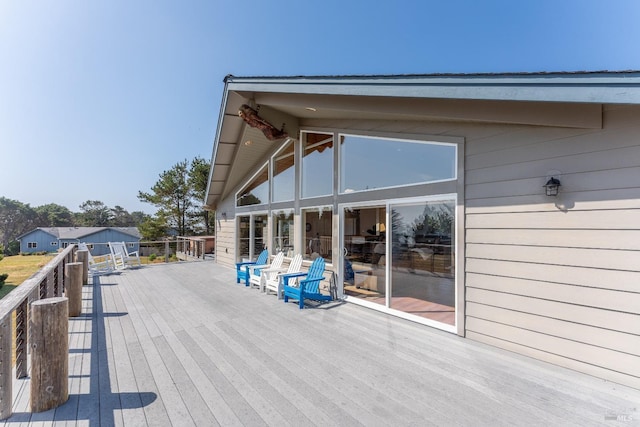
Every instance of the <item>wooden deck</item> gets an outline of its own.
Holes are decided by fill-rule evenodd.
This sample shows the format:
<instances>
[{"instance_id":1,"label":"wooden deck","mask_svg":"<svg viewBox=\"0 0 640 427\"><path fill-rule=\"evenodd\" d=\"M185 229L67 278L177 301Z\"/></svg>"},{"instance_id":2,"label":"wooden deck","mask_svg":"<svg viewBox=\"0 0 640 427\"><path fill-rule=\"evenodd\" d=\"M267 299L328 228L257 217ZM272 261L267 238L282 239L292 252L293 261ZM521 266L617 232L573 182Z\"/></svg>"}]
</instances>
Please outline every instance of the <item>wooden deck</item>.
<instances>
[{"instance_id":1,"label":"wooden deck","mask_svg":"<svg viewBox=\"0 0 640 427\"><path fill-rule=\"evenodd\" d=\"M331 303L304 310L235 283L235 271L210 263L196 262L149 266L99 278L93 285L84 286L84 316L70 320L70 400L58 409L32 415L28 408L29 380L16 381L14 414L5 425L154 426L257 426L264 425L407 426L452 425L475 426L561 425L590 426L640 425L640 390L631 389L484 345L411 322L389 316L351 304Z\"/></svg>"}]
</instances>

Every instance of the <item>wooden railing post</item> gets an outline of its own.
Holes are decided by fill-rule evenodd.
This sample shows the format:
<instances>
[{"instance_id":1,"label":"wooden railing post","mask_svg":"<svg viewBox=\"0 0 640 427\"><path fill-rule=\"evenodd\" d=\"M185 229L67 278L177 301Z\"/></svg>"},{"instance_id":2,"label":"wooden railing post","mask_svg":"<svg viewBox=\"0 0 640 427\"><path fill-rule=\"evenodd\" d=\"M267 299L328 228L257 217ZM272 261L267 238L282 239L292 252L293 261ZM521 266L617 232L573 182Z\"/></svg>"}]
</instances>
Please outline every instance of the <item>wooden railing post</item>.
<instances>
[{"instance_id":1,"label":"wooden railing post","mask_svg":"<svg viewBox=\"0 0 640 427\"><path fill-rule=\"evenodd\" d=\"M168 263L169 261L169 241L167 240L165 240L165 263Z\"/></svg>"},{"instance_id":2,"label":"wooden railing post","mask_svg":"<svg viewBox=\"0 0 640 427\"><path fill-rule=\"evenodd\" d=\"M77 258L77 262L82 263L83 267L82 276L82 282L85 286L88 282L88 268L89 270L88 261L88 251L84 250L78 250L76 253Z\"/></svg>"},{"instance_id":3,"label":"wooden railing post","mask_svg":"<svg viewBox=\"0 0 640 427\"><path fill-rule=\"evenodd\" d=\"M11 416L12 412L12 381L11 340L12 340L11 327L11 315L6 315L0 322L0 419L5 419Z\"/></svg>"},{"instance_id":4,"label":"wooden railing post","mask_svg":"<svg viewBox=\"0 0 640 427\"><path fill-rule=\"evenodd\" d=\"M46 276L46 298L51 298L55 296L55 279L54 268L50 268Z\"/></svg>"},{"instance_id":5,"label":"wooden railing post","mask_svg":"<svg viewBox=\"0 0 640 427\"><path fill-rule=\"evenodd\" d=\"M75 263L67 263L65 266L65 278L66 284L65 295L69 300L69 317L78 317L82 312L82 297L83 275L83 264L79 262Z\"/></svg>"},{"instance_id":6,"label":"wooden railing post","mask_svg":"<svg viewBox=\"0 0 640 427\"><path fill-rule=\"evenodd\" d=\"M73 260L74 244L66 248L33 276L27 279L19 286L0 300L0 419L6 419L12 415L13 400L12 389L14 379L12 373L13 366L12 361L12 342L15 336L15 374L18 379L28 376L27 361L32 335L31 325L32 303L45 298L55 292L61 293L64 287L64 269L62 265ZM64 318L64 342L67 347L64 354L68 370L68 318ZM15 322L11 320L15 313ZM68 301L67 303L67 317L68 315ZM58 327L51 325L54 329Z\"/></svg>"},{"instance_id":7,"label":"wooden railing post","mask_svg":"<svg viewBox=\"0 0 640 427\"><path fill-rule=\"evenodd\" d=\"M30 393L31 411L36 412L42 412L59 406L68 400L68 299L64 297L58 297L35 301L31 305L31 382Z\"/></svg>"}]
</instances>

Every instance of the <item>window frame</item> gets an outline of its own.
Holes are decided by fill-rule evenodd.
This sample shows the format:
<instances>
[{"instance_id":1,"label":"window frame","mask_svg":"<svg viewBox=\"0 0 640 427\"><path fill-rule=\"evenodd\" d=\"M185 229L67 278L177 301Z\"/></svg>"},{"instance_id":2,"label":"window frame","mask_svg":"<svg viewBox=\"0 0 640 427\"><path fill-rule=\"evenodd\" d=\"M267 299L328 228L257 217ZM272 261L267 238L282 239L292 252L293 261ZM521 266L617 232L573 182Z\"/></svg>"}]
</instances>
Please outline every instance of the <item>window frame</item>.
<instances>
[{"instance_id":1,"label":"window frame","mask_svg":"<svg viewBox=\"0 0 640 427\"><path fill-rule=\"evenodd\" d=\"M296 139L291 138L287 138L283 144L278 148L270 158L269 163L268 177L269 191L269 203L286 203L295 201L296 195L296 189L295 182L297 161L296 154ZM293 169L294 185L291 199L275 200L275 191L274 191L276 162L277 158L287 147L290 143L294 151L291 155L293 158L293 163L292 167Z\"/></svg>"},{"instance_id":2,"label":"window frame","mask_svg":"<svg viewBox=\"0 0 640 427\"><path fill-rule=\"evenodd\" d=\"M411 135L399 135L391 136L383 134L374 134L366 132L360 133L337 131L336 134L338 143L334 144L338 146L337 153L337 181L335 184L336 195L341 196L393 189L436 184L446 182L458 181L459 142L453 140L449 141L440 141L432 139L430 135L425 135L427 138ZM453 157L454 161L453 177L444 179L417 182L358 190L348 191L342 191L341 188L343 183L342 168L344 160L342 153L341 137L350 136L354 137L414 143L418 144L448 146L454 148L454 153ZM452 138L441 138L439 139L450 139Z\"/></svg>"},{"instance_id":3,"label":"window frame","mask_svg":"<svg viewBox=\"0 0 640 427\"><path fill-rule=\"evenodd\" d=\"M321 210L328 209L331 217L331 242L330 246L331 250L331 259L325 259L326 264L333 266L335 262L334 259L335 255L334 251L335 243L335 237L334 233L335 227L334 220L335 210L333 205L329 204L325 204L321 205L299 207L300 223L300 237L302 244L303 262L313 262L307 255L307 250L308 246L306 238L307 236L306 225L307 221L304 218L307 211L323 209Z\"/></svg>"},{"instance_id":4,"label":"window frame","mask_svg":"<svg viewBox=\"0 0 640 427\"><path fill-rule=\"evenodd\" d=\"M290 234L288 238L291 248L292 256L285 250L285 258L290 259L295 256L296 248L296 219L295 221L296 213L296 209L292 207L290 208L275 208L269 210L269 220L271 225L270 230L271 234L270 239L271 248L274 248L270 253L275 254L277 250L276 240L277 230L276 215L282 213L291 214L292 226L289 228Z\"/></svg>"},{"instance_id":5,"label":"window frame","mask_svg":"<svg viewBox=\"0 0 640 427\"><path fill-rule=\"evenodd\" d=\"M269 205L271 196L270 192L271 188L270 173L270 161L266 161L257 169L255 173L251 175L249 179L244 182L240 189L234 195L234 206L238 209ZM256 178L260 175L265 167L267 168L267 198L268 200L262 203L255 204L241 205L238 204L238 197L252 182Z\"/></svg>"},{"instance_id":6,"label":"window frame","mask_svg":"<svg viewBox=\"0 0 640 427\"><path fill-rule=\"evenodd\" d=\"M299 145L300 149L299 159L300 171L298 176L299 188L299 192L298 196L299 200L309 200L317 198L330 197L336 194L337 175L336 166L336 138L339 134L339 132L328 130L305 129L300 131ZM318 134L327 135L327 139L314 144L322 144L329 138L333 139L332 157L331 161L332 165L331 178L331 190L329 193L309 196L304 196L303 192L304 190L304 156L306 140L306 134Z\"/></svg>"}]
</instances>

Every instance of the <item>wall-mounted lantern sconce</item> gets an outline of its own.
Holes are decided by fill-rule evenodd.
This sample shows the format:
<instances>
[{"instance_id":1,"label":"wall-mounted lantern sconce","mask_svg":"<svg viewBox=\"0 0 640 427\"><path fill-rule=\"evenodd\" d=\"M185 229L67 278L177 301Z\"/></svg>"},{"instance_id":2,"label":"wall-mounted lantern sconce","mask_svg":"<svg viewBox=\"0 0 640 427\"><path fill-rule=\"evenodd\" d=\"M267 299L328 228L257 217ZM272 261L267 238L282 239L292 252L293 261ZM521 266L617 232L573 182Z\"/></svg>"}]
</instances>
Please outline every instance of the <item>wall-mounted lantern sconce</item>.
<instances>
[{"instance_id":1,"label":"wall-mounted lantern sconce","mask_svg":"<svg viewBox=\"0 0 640 427\"><path fill-rule=\"evenodd\" d=\"M222 212L221 214L222 220L223 218L226 222L227 218L227 214L226 212Z\"/></svg>"},{"instance_id":2,"label":"wall-mounted lantern sconce","mask_svg":"<svg viewBox=\"0 0 640 427\"><path fill-rule=\"evenodd\" d=\"M559 186L560 188L561 184L559 180L553 177L551 177L543 187L545 188L546 194L548 196L557 196L559 191Z\"/></svg>"}]
</instances>

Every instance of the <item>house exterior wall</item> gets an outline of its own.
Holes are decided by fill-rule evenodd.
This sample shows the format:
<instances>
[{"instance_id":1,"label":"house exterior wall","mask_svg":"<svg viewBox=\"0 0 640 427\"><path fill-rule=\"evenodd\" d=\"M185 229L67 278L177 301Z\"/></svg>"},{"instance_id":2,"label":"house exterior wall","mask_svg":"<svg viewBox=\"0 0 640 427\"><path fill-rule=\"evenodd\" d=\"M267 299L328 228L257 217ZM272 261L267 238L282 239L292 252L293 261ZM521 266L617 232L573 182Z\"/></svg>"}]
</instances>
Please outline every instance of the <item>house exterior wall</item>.
<instances>
[{"instance_id":1,"label":"house exterior wall","mask_svg":"<svg viewBox=\"0 0 640 427\"><path fill-rule=\"evenodd\" d=\"M603 129L588 131L553 128L513 130L489 137L468 137L466 164L466 226L467 230L466 335L470 338L618 382L640 387L640 212L640 107L611 106L603 110ZM560 171L561 192L557 199L541 195L541 176L553 170Z\"/></svg>"},{"instance_id":2,"label":"house exterior wall","mask_svg":"<svg viewBox=\"0 0 640 427\"><path fill-rule=\"evenodd\" d=\"M640 388L640 258L640 108L636 106L603 106L602 129L458 122L359 120L307 120L300 123L301 128L322 128L369 132L438 135L465 138L464 205L465 243L463 306L457 307L464 315L464 335L469 338L620 383ZM235 245L235 222L230 208L219 230L217 254L226 253L218 262L233 265L232 249ZM550 175L560 178L562 185L558 198L546 196L542 186ZM232 205L234 201L229 198L220 204Z\"/></svg>"},{"instance_id":3,"label":"house exterior wall","mask_svg":"<svg viewBox=\"0 0 640 427\"><path fill-rule=\"evenodd\" d=\"M42 230L35 230L23 236L20 240L20 252L24 253L51 252L55 252L59 249L58 238ZM36 248L29 248L29 242L36 242Z\"/></svg>"},{"instance_id":4,"label":"house exterior wall","mask_svg":"<svg viewBox=\"0 0 640 427\"><path fill-rule=\"evenodd\" d=\"M126 234L114 229L106 229L83 237L77 240L90 244L94 244L94 247L91 252L94 256L104 255L110 253L110 249L107 245L108 242L126 242L128 252L139 251L139 238ZM129 244L133 244L133 247L130 247Z\"/></svg>"},{"instance_id":5,"label":"house exterior wall","mask_svg":"<svg viewBox=\"0 0 640 427\"><path fill-rule=\"evenodd\" d=\"M227 213L227 217L223 218L218 213L216 237L215 246L216 262L231 267L235 266L236 259L235 228L235 220L234 216Z\"/></svg>"}]
</instances>

